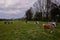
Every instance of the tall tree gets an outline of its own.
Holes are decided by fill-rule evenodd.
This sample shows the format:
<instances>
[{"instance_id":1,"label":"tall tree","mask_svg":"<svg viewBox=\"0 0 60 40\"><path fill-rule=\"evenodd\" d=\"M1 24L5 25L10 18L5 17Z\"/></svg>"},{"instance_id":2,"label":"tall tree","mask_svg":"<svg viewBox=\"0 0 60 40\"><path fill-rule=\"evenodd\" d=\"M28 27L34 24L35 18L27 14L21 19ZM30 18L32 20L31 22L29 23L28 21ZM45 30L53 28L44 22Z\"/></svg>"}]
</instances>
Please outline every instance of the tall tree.
<instances>
[{"instance_id":1,"label":"tall tree","mask_svg":"<svg viewBox=\"0 0 60 40\"><path fill-rule=\"evenodd\" d=\"M35 16L34 17L35 22L36 21L40 21L42 18L42 12L36 12Z\"/></svg>"},{"instance_id":2,"label":"tall tree","mask_svg":"<svg viewBox=\"0 0 60 40\"><path fill-rule=\"evenodd\" d=\"M52 20L56 21L57 19L56 19L57 17L60 16L60 10L58 6L53 7L53 9L51 9L51 18L52 18ZM56 5L56 4L55 4ZM58 18L59 19L59 18Z\"/></svg>"},{"instance_id":3,"label":"tall tree","mask_svg":"<svg viewBox=\"0 0 60 40\"><path fill-rule=\"evenodd\" d=\"M32 8L31 8L27 10L25 15L26 17L26 22L29 21L33 20L32 19L33 13L31 11Z\"/></svg>"}]
</instances>

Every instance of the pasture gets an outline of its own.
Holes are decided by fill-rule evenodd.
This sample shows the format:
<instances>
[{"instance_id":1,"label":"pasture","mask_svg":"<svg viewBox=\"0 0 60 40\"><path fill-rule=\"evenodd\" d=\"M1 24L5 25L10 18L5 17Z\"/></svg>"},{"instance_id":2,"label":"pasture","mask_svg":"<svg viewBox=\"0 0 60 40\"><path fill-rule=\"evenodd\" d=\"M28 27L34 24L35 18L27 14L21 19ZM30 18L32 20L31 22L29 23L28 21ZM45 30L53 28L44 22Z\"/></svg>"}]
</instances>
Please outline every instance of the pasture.
<instances>
[{"instance_id":1,"label":"pasture","mask_svg":"<svg viewBox=\"0 0 60 40\"><path fill-rule=\"evenodd\" d=\"M53 33L49 33L47 30L47 32L43 32L43 29L42 24L44 23L48 23L46 22L41 22L38 24L34 24L32 21L26 24L24 21L13 21L12 20L13 24L4 24L4 21L0 21L0 40L60 40L60 23L57 24L57 27L54 28L54 32Z\"/></svg>"}]
</instances>

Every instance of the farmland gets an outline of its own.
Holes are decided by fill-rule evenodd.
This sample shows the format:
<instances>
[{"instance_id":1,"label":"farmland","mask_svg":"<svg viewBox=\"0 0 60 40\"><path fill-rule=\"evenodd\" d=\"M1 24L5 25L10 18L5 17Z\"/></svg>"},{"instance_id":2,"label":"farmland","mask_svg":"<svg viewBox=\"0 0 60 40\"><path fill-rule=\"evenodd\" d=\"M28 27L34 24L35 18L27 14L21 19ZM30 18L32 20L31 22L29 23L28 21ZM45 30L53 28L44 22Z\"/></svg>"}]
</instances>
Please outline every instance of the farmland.
<instances>
[{"instance_id":1,"label":"farmland","mask_svg":"<svg viewBox=\"0 0 60 40\"><path fill-rule=\"evenodd\" d=\"M57 23L57 27L54 28L54 32L52 33L47 32L49 31L45 32L43 30L42 24L44 23L48 23L46 22L40 22L39 24L35 24L33 23L35 22L31 21L28 23L27 24L23 21L11 21L14 23L10 24L4 24L4 21L0 21L0 40L60 40L60 23Z\"/></svg>"}]
</instances>

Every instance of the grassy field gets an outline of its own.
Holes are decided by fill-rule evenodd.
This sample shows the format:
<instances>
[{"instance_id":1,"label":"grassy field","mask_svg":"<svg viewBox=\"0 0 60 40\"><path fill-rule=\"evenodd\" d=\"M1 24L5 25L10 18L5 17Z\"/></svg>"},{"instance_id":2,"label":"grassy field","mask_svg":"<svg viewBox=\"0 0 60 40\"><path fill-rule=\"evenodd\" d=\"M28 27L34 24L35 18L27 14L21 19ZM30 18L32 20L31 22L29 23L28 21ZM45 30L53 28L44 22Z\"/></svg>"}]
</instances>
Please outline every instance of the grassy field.
<instances>
[{"instance_id":1,"label":"grassy field","mask_svg":"<svg viewBox=\"0 0 60 40\"><path fill-rule=\"evenodd\" d=\"M48 23L46 22L40 22L40 24L35 24L32 22L27 23L27 24L23 21L13 21L13 24L4 24L4 21L0 21L0 40L60 40L60 23L58 23L56 28L54 28L54 32L52 33L47 32L43 32L43 29L42 24L44 23Z\"/></svg>"}]
</instances>

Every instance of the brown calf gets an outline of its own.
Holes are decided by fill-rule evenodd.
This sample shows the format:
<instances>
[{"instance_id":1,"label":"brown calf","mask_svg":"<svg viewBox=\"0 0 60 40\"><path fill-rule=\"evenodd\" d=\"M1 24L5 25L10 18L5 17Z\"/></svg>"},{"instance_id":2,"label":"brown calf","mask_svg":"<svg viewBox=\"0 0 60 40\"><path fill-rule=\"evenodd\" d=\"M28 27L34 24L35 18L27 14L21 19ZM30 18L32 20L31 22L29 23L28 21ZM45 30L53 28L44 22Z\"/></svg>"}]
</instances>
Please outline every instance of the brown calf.
<instances>
[{"instance_id":1,"label":"brown calf","mask_svg":"<svg viewBox=\"0 0 60 40\"><path fill-rule=\"evenodd\" d=\"M54 25L50 24L43 24L44 32L45 30L46 29L50 29L50 33L54 32L53 31Z\"/></svg>"}]
</instances>

